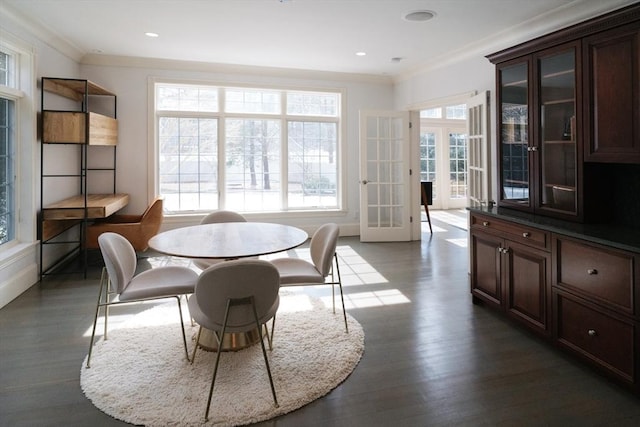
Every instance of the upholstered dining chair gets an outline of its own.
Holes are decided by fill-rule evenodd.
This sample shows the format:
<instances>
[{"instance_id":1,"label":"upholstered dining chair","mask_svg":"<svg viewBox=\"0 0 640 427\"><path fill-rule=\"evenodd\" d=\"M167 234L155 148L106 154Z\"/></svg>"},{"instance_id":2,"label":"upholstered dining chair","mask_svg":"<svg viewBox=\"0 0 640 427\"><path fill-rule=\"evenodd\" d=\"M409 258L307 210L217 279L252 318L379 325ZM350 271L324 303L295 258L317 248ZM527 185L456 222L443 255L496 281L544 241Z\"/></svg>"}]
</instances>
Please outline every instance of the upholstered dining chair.
<instances>
[{"instance_id":1,"label":"upholstered dining chair","mask_svg":"<svg viewBox=\"0 0 640 427\"><path fill-rule=\"evenodd\" d=\"M224 333L234 333L245 332L257 329L274 401L276 408L278 404L276 394L263 337L262 328L265 327L267 338L269 334L267 327L269 320L274 319L279 305L279 275L277 270L269 261L252 259L240 259L215 264L202 272L197 282L194 293L188 302L191 315L200 326L197 336L191 363L195 362L195 357L203 328L213 331L218 343L218 347L204 420L208 420L210 406L221 355Z\"/></svg>"},{"instance_id":2,"label":"upholstered dining chair","mask_svg":"<svg viewBox=\"0 0 640 427\"><path fill-rule=\"evenodd\" d=\"M280 275L280 286L315 286L321 284L332 285L333 312L335 313L335 285L339 286L346 332L348 332L348 326L342 285L336 249L339 233L339 226L334 223L328 223L319 227L313 235L309 245L310 253L312 262L297 258L279 258L271 261L277 269Z\"/></svg>"},{"instance_id":3,"label":"upholstered dining chair","mask_svg":"<svg viewBox=\"0 0 640 427\"><path fill-rule=\"evenodd\" d=\"M136 275L137 261L135 250L129 241L121 235L111 232L104 232L98 238L98 243L105 263L100 282L100 289L98 297L86 367L90 369L90 362L100 308L104 308L104 332L103 339L107 339L109 307L113 305L169 298L176 298L178 304L184 349L187 360L190 360L187 346L182 313L181 296L193 293L198 277L196 272L186 267L178 266L166 266L149 269Z\"/></svg>"},{"instance_id":4,"label":"upholstered dining chair","mask_svg":"<svg viewBox=\"0 0 640 427\"><path fill-rule=\"evenodd\" d=\"M226 223L231 222L246 222L246 218L239 213L227 210L217 210L208 214L201 220L200 224ZM193 264L197 267L203 270L215 264L226 261L222 259L210 259L202 258L200 259L193 259Z\"/></svg>"}]
</instances>

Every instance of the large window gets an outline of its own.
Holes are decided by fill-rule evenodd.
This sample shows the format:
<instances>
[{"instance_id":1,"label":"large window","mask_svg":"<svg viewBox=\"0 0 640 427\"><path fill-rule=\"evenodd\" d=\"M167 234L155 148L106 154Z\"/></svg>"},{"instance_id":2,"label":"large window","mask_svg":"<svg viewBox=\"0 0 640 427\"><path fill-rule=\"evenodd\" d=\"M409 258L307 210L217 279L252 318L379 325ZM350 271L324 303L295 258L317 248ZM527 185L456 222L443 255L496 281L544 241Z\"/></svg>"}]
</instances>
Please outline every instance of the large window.
<instances>
[{"instance_id":1,"label":"large window","mask_svg":"<svg viewBox=\"0 0 640 427\"><path fill-rule=\"evenodd\" d=\"M165 209L171 213L207 212L216 209L227 209L244 212L271 212L340 209L340 160L341 92L327 92L208 86L184 84L156 83L155 90L157 141L158 193L165 198Z\"/></svg>"},{"instance_id":2,"label":"large window","mask_svg":"<svg viewBox=\"0 0 640 427\"><path fill-rule=\"evenodd\" d=\"M14 63L12 55L5 51L0 50L0 167L0 246L15 239L15 182L14 178L15 144L15 99L7 89L15 86L13 75Z\"/></svg>"}]
</instances>

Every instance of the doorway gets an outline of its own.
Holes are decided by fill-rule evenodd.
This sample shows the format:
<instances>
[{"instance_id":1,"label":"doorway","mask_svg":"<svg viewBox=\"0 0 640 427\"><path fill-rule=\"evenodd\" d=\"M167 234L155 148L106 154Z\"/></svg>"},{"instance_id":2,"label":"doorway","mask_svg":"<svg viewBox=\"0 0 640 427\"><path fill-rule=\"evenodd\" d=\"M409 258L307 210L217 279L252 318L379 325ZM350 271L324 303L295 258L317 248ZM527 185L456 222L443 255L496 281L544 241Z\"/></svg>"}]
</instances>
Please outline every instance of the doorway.
<instances>
[{"instance_id":1,"label":"doorway","mask_svg":"<svg viewBox=\"0 0 640 427\"><path fill-rule=\"evenodd\" d=\"M468 153L467 144L467 111L466 104L457 104L453 105L446 105L420 110L420 180L433 182L433 203L430 208L443 210L467 207L467 157Z\"/></svg>"}]
</instances>

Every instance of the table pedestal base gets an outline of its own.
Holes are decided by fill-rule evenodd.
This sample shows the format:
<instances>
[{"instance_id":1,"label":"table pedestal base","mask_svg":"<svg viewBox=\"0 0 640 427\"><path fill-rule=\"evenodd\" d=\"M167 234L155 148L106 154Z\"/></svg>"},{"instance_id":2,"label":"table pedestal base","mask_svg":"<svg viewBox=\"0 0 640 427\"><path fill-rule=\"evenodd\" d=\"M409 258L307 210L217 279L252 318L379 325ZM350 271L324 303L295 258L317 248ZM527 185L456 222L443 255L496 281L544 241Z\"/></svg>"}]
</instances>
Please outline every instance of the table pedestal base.
<instances>
[{"instance_id":1,"label":"table pedestal base","mask_svg":"<svg viewBox=\"0 0 640 427\"><path fill-rule=\"evenodd\" d=\"M235 333L226 333L223 338L222 343L222 351L237 351L252 346L260 341L260 334L257 328L247 332ZM202 327L199 344L200 348L207 351L218 351L218 344L214 331Z\"/></svg>"}]
</instances>

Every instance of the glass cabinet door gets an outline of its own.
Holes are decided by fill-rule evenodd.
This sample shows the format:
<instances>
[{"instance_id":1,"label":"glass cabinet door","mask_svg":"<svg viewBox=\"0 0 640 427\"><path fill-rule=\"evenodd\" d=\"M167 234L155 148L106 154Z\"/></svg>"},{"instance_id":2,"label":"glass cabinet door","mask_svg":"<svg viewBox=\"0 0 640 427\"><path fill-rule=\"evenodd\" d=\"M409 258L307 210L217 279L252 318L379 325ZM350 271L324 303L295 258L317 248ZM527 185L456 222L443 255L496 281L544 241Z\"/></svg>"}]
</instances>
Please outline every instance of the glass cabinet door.
<instances>
[{"instance_id":1,"label":"glass cabinet door","mask_svg":"<svg viewBox=\"0 0 640 427\"><path fill-rule=\"evenodd\" d=\"M575 51L572 49L547 56L537 57L537 66L539 87L538 104L539 145L537 151L540 169L539 182L539 192L535 207L571 213L576 213L577 205L576 179L577 175L576 142L576 92Z\"/></svg>"},{"instance_id":2,"label":"glass cabinet door","mask_svg":"<svg viewBox=\"0 0 640 427\"><path fill-rule=\"evenodd\" d=\"M529 139L529 111L528 107L529 99L528 61L499 68L499 106L500 122L501 190L501 201L511 205L530 206L529 157L528 143Z\"/></svg>"}]
</instances>

